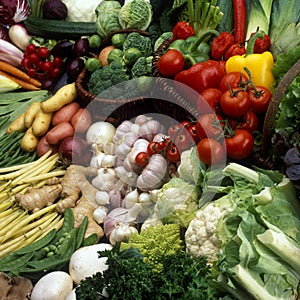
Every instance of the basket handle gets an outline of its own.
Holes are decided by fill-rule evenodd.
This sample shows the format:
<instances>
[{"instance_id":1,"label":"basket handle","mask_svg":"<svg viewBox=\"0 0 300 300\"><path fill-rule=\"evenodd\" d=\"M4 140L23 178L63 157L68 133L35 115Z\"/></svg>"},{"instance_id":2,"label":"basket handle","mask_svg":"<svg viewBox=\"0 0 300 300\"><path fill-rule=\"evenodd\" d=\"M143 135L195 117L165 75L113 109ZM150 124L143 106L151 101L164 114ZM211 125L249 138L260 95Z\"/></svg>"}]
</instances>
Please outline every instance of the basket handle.
<instances>
[{"instance_id":1,"label":"basket handle","mask_svg":"<svg viewBox=\"0 0 300 300\"><path fill-rule=\"evenodd\" d=\"M281 100L284 96L288 88L292 82L300 72L300 58L289 70L283 77L275 89L272 98L265 115L262 136L263 137L260 151L262 156L267 157L270 144L269 143L273 134L274 124L276 116Z\"/></svg>"}]
</instances>

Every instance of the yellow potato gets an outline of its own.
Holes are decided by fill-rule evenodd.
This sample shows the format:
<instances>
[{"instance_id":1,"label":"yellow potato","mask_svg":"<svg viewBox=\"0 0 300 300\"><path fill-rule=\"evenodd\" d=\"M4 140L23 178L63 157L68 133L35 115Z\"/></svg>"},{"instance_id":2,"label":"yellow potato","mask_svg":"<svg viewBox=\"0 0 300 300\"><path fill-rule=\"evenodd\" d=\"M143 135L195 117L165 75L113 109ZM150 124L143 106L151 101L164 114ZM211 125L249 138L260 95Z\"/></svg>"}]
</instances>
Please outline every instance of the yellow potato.
<instances>
[{"instance_id":1,"label":"yellow potato","mask_svg":"<svg viewBox=\"0 0 300 300\"><path fill-rule=\"evenodd\" d=\"M40 137L44 135L49 130L51 123L53 113L47 113L43 111L40 109L36 115L36 116L32 124L32 130L33 134L37 137Z\"/></svg>"},{"instance_id":2,"label":"yellow potato","mask_svg":"<svg viewBox=\"0 0 300 300\"><path fill-rule=\"evenodd\" d=\"M30 152L30 153L35 151L37 147L39 140L33 133L33 131L32 127L29 127L26 132L21 141L21 142L20 146L22 150L26 152Z\"/></svg>"},{"instance_id":3,"label":"yellow potato","mask_svg":"<svg viewBox=\"0 0 300 300\"><path fill-rule=\"evenodd\" d=\"M24 131L26 130L25 121L25 112L23 112L10 124L6 130L6 133L10 133L14 131Z\"/></svg>"},{"instance_id":4,"label":"yellow potato","mask_svg":"<svg viewBox=\"0 0 300 300\"><path fill-rule=\"evenodd\" d=\"M48 99L41 103L41 109L46 113L51 113L58 111L59 109L75 100L77 97L77 90L74 83L70 83L70 84L65 85L62 87L53 95Z\"/></svg>"},{"instance_id":5,"label":"yellow potato","mask_svg":"<svg viewBox=\"0 0 300 300\"><path fill-rule=\"evenodd\" d=\"M32 103L31 103L27 110L25 112L25 124L26 128L28 128L32 125L35 118L37 114L40 110L41 104L40 102L34 102Z\"/></svg>"}]
</instances>

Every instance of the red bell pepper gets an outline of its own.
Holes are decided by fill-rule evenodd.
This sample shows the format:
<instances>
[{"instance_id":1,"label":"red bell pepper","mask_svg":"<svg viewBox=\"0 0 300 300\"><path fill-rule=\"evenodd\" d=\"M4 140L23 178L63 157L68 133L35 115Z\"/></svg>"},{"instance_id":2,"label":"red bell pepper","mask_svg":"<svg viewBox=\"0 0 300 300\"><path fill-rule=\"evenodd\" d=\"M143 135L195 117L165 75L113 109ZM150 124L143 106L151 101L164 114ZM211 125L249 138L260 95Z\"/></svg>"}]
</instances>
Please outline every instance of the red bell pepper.
<instances>
[{"instance_id":1,"label":"red bell pepper","mask_svg":"<svg viewBox=\"0 0 300 300\"><path fill-rule=\"evenodd\" d=\"M215 60L219 60L222 59L225 54L227 49L232 45L234 44L234 37L231 33L227 32L223 32L213 39L211 49L211 58Z\"/></svg>"},{"instance_id":2,"label":"red bell pepper","mask_svg":"<svg viewBox=\"0 0 300 300\"><path fill-rule=\"evenodd\" d=\"M236 43L229 47L225 53L224 59L226 60L230 57L236 55L241 55L239 56L246 54L246 49L244 45L242 44L238 44Z\"/></svg>"},{"instance_id":3,"label":"red bell pepper","mask_svg":"<svg viewBox=\"0 0 300 300\"><path fill-rule=\"evenodd\" d=\"M199 93L203 92L206 88L219 88L220 82L222 78L225 74L225 66L223 62L212 60L208 60L206 61L197 63L188 69L180 72L175 76L174 80L190 87Z\"/></svg>"},{"instance_id":4,"label":"red bell pepper","mask_svg":"<svg viewBox=\"0 0 300 300\"><path fill-rule=\"evenodd\" d=\"M172 30L173 36L173 40L182 39L184 40L189 37L194 35L195 33L193 27L188 23L184 21L180 21L176 23Z\"/></svg>"},{"instance_id":5,"label":"red bell pepper","mask_svg":"<svg viewBox=\"0 0 300 300\"><path fill-rule=\"evenodd\" d=\"M257 54L260 54L266 51L269 51L271 45L271 41L269 36L265 33L264 34L263 38L257 38L255 41L254 45L253 52ZM250 36L250 39L255 33L254 31Z\"/></svg>"}]
</instances>

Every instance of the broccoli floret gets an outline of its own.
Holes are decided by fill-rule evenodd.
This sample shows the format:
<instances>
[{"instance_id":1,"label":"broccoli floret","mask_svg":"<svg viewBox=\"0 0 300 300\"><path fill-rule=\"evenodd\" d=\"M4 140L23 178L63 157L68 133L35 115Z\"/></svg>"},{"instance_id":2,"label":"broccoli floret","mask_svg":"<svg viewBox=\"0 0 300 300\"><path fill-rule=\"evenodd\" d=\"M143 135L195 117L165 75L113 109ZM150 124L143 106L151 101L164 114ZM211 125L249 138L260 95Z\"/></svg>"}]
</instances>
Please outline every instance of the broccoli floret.
<instances>
[{"instance_id":1,"label":"broccoli floret","mask_svg":"<svg viewBox=\"0 0 300 300\"><path fill-rule=\"evenodd\" d=\"M131 69L131 74L132 78L135 78L143 76L151 76L152 74L152 61L153 57L151 56L147 57L142 57L138 58L136 62L134 64Z\"/></svg>"},{"instance_id":2,"label":"broccoli floret","mask_svg":"<svg viewBox=\"0 0 300 300\"><path fill-rule=\"evenodd\" d=\"M101 68L92 73L92 74L88 83L88 88L89 92L95 95L97 95L116 84L129 80L129 76L123 68L121 63L114 61L109 65Z\"/></svg>"},{"instance_id":3,"label":"broccoli floret","mask_svg":"<svg viewBox=\"0 0 300 300\"><path fill-rule=\"evenodd\" d=\"M161 272L163 268L162 260L162 256L175 254L184 249L183 242L180 237L180 226L177 224L166 224L164 225L152 226L144 230L139 233L135 233L131 234L127 243L121 243L121 250L125 250L131 248L135 248L139 250L143 256L145 262L151 264L156 272Z\"/></svg>"},{"instance_id":4,"label":"broccoli floret","mask_svg":"<svg viewBox=\"0 0 300 300\"><path fill-rule=\"evenodd\" d=\"M132 32L130 33L129 33L123 45L123 50L124 52L129 49L132 48L136 48L142 52L140 53L144 56L150 56L153 51L150 37L144 36L141 34L137 32Z\"/></svg>"}]
</instances>

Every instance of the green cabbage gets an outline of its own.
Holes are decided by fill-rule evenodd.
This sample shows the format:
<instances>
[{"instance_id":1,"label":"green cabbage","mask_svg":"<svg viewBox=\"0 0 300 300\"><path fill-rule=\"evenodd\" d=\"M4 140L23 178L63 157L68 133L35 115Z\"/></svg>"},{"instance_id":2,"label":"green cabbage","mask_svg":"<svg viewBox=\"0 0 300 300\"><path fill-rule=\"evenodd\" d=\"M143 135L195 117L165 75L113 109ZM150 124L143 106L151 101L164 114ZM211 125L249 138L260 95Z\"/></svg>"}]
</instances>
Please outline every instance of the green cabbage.
<instances>
[{"instance_id":1,"label":"green cabbage","mask_svg":"<svg viewBox=\"0 0 300 300\"><path fill-rule=\"evenodd\" d=\"M114 0L110 1L103 1L97 6L95 11L97 16L96 23L96 29L98 34L103 38L110 34L112 32L121 29L118 18L121 7L121 4L117 1Z\"/></svg>"},{"instance_id":2,"label":"green cabbage","mask_svg":"<svg viewBox=\"0 0 300 300\"><path fill-rule=\"evenodd\" d=\"M148 0L133 0L129 2L128 2L124 5L122 7L119 14L119 23L121 24L122 28L133 28L141 30L146 30L149 26L152 20L152 7Z\"/></svg>"}]
</instances>

